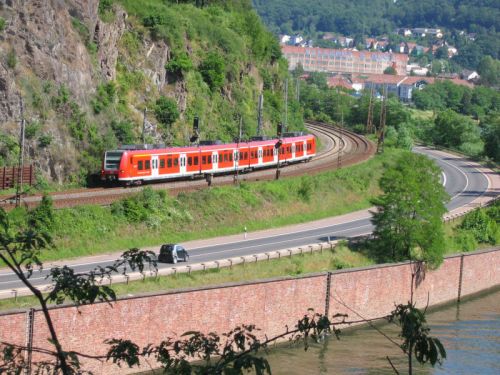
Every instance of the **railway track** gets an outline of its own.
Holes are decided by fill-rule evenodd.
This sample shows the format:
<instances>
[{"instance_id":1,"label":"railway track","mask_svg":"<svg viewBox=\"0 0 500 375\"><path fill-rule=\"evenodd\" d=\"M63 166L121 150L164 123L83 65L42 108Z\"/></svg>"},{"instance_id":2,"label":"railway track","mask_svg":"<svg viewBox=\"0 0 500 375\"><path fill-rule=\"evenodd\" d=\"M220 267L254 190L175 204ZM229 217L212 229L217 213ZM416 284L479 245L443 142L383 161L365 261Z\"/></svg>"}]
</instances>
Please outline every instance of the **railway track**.
<instances>
[{"instance_id":1,"label":"railway track","mask_svg":"<svg viewBox=\"0 0 500 375\"><path fill-rule=\"evenodd\" d=\"M375 153L375 146L363 137L345 129L341 129L327 124L316 122L307 122L306 127L321 140L321 144L325 147L318 151L316 156L311 162L280 166L280 177L286 177L317 173L322 171L334 169L365 161ZM50 193L55 208L61 208L89 204L106 205L142 190L142 187L126 187L80 189L54 193ZM239 176L229 175L218 176L213 179L212 186L220 186L234 184L236 180L248 182L276 179L276 168L271 168L238 175ZM205 180L200 179L196 180L186 180L172 181L147 185L156 190L166 190L172 195L176 195L181 192L195 191L208 187ZM41 194L22 197L22 204L28 207L35 207L42 198ZM0 206L8 210L14 207L15 197L9 196L0 196Z\"/></svg>"}]
</instances>

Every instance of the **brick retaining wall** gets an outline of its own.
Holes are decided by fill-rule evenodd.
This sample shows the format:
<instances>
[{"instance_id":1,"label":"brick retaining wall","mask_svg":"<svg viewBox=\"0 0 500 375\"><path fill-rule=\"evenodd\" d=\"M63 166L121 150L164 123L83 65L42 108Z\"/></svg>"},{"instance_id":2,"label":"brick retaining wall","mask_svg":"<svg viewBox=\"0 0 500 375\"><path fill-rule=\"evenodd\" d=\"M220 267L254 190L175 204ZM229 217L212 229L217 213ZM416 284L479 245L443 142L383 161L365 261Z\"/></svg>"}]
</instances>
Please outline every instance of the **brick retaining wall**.
<instances>
[{"instance_id":1,"label":"brick retaining wall","mask_svg":"<svg viewBox=\"0 0 500 375\"><path fill-rule=\"evenodd\" d=\"M80 307L79 311L74 307L61 307L52 309L51 313L58 333L64 348L91 354L103 354L107 350L102 341L106 338L129 338L140 345L159 342L166 337L192 330L226 332L242 323L255 324L270 336L283 332L286 325L291 328L310 307L323 314L327 300L327 283L330 278L329 314L349 313L349 320L357 320L360 314L363 318L371 318L385 315L391 311L395 303L405 303L410 299L411 266L407 263L333 272L311 275L295 278L282 278L250 283L225 285L220 287L180 291L122 299L111 305L103 303ZM500 284L500 249L448 257L438 270L421 272L414 298L421 307L428 303L434 305L455 300L460 296L465 296ZM0 340L21 344L26 344L27 312L0 313ZM41 311L35 313L33 346L46 346L49 335ZM127 372L110 364L84 360L86 369L103 374L121 374Z\"/></svg>"}]
</instances>

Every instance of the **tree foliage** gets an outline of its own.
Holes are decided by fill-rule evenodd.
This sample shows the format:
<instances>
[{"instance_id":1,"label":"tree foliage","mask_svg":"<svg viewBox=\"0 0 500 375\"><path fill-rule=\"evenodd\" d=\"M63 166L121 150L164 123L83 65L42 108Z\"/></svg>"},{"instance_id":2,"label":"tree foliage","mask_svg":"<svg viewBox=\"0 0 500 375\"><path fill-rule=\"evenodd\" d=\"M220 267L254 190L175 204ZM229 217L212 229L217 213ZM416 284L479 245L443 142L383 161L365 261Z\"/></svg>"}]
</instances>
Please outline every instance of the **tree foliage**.
<instances>
[{"instance_id":1,"label":"tree foliage","mask_svg":"<svg viewBox=\"0 0 500 375\"><path fill-rule=\"evenodd\" d=\"M207 56L203 61L199 68L199 70L204 80L208 85L212 91L219 90L224 85L225 81L226 67L222 56L216 52L210 52Z\"/></svg>"},{"instance_id":2,"label":"tree foliage","mask_svg":"<svg viewBox=\"0 0 500 375\"><path fill-rule=\"evenodd\" d=\"M177 103L172 99L164 96L160 96L157 100L155 104L154 112L157 119L160 123L165 129L169 128L179 117L179 112L177 107Z\"/></svg>"},{"instance_id":3,"label":"tree foliage","mask_svg":"<svg viewBox=\"0 0 500 375\"><path fill-rule=\"evenodd\" d=\"M321 1L289 0L252 0L255 7L268 26L276 33L291 34L295 32L302 32L313 38L321 32L334 32L346 35L378 35L389 34L399 27L436 27L452 31L452 41L461 52L452 59L464 67L475 69L484 55L488 55L496 59L500 59L500 40L499 36L500 24L500 9L491 0L442 0L437 7L433 0L425 0L416 2L407 0L359 0L355 2L348 0L325 0ZM465 30L476 35L473 42L459 32ZM442 50L443 57L447 57Z\"/></svg>"},{"instance_id":4,"label":"tree foliage","mask_svg":"<svg viewBox=\"0 0 500 375\"><path fill-rule=\"evenodd\" d=\"M483 130L482 137L485 143L485 147L484 147L486 156L497 162L500 162L500 113L493 113L485 118L481 125Z\"/></svg>"},{"instance_id":5,"label":"tree foliage","mask_svg":"<svg viewBox=\"0 0 500 375\"><path fill-rule=\"evenodd\" d=\"M379 183L383 194L372 201L377 207L377 211L373 213L372 222L375 226L374 233L374 246L381 259L385 260L400 261L408 259L416 259L426 261L432 267L436 267L442 262L444 251L444 236L442 220L442 216L446 211L444 204L448 197L440 181L440 170L433 162L422 155L407 153L397 160L395 165L385 171Z\"/></svg>"}]
</instances>

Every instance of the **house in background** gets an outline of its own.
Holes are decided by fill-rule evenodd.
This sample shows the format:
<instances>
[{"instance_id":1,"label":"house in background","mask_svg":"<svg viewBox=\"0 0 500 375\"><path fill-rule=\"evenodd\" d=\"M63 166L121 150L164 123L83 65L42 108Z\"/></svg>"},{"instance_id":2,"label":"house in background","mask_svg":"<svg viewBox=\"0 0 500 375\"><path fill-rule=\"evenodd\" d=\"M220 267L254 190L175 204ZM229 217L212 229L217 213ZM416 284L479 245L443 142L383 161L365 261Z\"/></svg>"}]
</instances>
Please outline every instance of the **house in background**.
<instances>
[{"instance_id":1,"label":"house in background","mask_svg":"<svg viewBox=\"0 0 500 375\"><path fill-rule=\"evenodd\" d=\"M408 55L394 53L359 51L332 49L313 47L306 48L293 46L282 46L282 51L289 64L289 69L294 70L299 63L305 71L313 71L337 73L362 73L381 74L389 67L395 67L397 74L406 75L406 66L408 62Z\"/></svg>"},{"instance_id":2,"label":"house in background","mask_svg":"<svg viewBox=\"0 0 500 375\"><path fill-rule=\"evenodd\" d=\"M291 38L289 35L283 34L285 35L280 35L280 44L288 44L290 42Z\"/></svg>"}]
</instances>

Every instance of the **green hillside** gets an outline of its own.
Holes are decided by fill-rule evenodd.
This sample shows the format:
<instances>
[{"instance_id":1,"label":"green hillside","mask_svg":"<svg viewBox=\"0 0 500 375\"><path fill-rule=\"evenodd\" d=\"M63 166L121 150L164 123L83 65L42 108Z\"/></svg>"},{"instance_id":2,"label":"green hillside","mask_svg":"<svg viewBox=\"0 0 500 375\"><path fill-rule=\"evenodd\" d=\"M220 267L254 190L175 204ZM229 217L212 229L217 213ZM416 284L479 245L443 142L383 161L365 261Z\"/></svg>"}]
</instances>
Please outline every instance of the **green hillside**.
<instances>
[{"instance_id":1,"label":"green hillside","mask_svg":"<svg viewBox=\"0 0 500 375\"><path fill-rule=\"evenodd\" d=\"M92 175L99 171L102 152L123 143L142 143L144 110L148 109L144 142L188 145L194 116L200 116L201 138L229 141L237 136L241 117L244 138L255 135L257 124L257 104L260 93L264 93L264 133L275 133L276 122L284 120L284 84L287 74L287 66L275 37L265 27L248 0L219 1L111 0L91 0L82 5L80 1L69 0L62 4L49 4L40 12L31 3L0 6L0 51L3 58L0 73L5 71L7 84L0 86L0 123L0 165L16 165L19 149L17 145L20 115L19 93L24 101L24 114L27 124L28 161L35 164L40 180L66 183L89 184ZM298 105L290 100L288 112L289 128L302 128L302 120ZM56 17L50 24L47 19Z\"/></svg>"}]
</instances>

